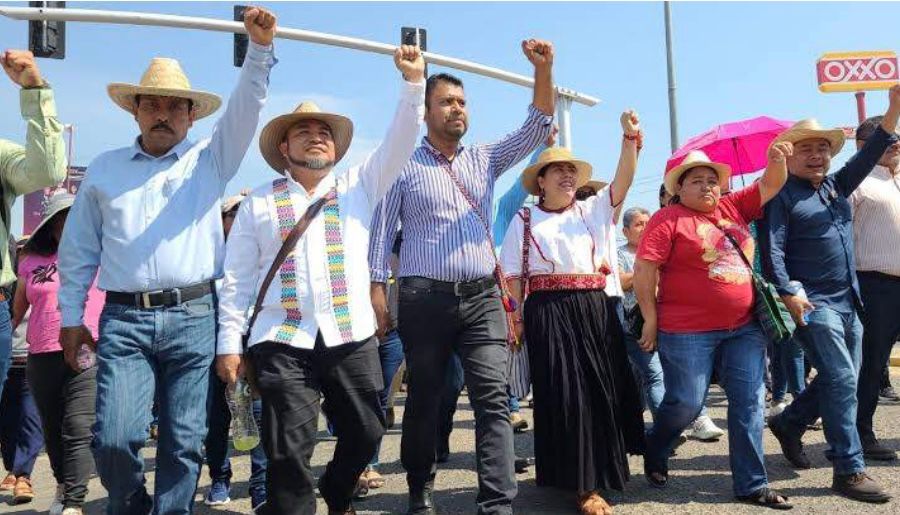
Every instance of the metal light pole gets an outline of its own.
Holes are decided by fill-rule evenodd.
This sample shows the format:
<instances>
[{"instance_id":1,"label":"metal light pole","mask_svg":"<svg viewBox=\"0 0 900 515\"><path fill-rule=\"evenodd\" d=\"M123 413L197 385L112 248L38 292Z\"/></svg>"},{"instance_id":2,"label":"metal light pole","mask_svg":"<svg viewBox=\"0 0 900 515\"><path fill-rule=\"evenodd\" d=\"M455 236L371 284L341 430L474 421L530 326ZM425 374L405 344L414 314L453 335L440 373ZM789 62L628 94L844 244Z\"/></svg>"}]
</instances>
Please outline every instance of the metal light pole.
<instances>
[{"instance_id":1,"label":"metal light pole","mask_svg":"<svg viewBox=\"0 0 900 515\"><path fill-rule=\"evenodd\" d=\"M674 154L679 145L677 118L675 74L674 70L672 37L671 16L669 1L664 1L664 11L666 42L667 68L668 74L668 93L669 107L670 129L670 140L671 150Z\"/></svg>"}]
</instances>

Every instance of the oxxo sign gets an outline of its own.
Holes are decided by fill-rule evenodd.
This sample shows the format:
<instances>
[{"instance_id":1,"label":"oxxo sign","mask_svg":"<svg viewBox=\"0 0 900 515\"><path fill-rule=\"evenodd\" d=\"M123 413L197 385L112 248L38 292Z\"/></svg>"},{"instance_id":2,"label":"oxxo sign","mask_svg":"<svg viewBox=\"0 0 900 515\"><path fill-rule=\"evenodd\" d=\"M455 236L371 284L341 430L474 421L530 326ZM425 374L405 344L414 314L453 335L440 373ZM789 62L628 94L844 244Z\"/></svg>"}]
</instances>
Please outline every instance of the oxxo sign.
<instances>
[{"instance_id":1,"label":"oxxo sign","mask_svg":"<svg viewBox=\"0 0 900 515\"><path fill-rule=\"evenodd\" d=\"M891 51L872 51L868 52L837 52L824 54L817 62L818 85L821 92L850 92L870 90L888 89L899 81L900 75L898 68L896 53Z\"/></svg>"}]
</instances>

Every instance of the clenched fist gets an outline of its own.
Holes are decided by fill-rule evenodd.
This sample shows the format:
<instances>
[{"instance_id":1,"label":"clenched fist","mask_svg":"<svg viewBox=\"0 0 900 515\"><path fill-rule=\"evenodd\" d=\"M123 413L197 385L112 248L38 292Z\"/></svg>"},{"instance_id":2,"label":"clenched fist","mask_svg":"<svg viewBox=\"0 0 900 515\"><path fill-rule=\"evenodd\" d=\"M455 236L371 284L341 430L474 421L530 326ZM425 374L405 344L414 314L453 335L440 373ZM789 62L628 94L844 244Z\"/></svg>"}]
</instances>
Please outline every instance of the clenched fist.
<instances>
[{"instance_id":1,"label":"clenched fist","mask_svg":"<svg viewBox=\"0 0 900 515\"><path fill-rule=\"evenodd\" d=\"M270 11L263 8L254 6L247 9L244 14L244 25L251 40L255 43L262 46L267 46L271 44L274 38L276 31L276 16Z\"/></svg>"},{"instance_id":2,"label":"clenched fist","mask_svg":"<svg viewBox=\"0 0 900 515\"><path fill-rule=\"evenodd\" d=\"M417 46L409 45L402 45L395 50L394 57L394 63L398 70L402 73L403 77L407 82L416 83L421 83L425 78L425 61L421 51Z\"/></svg>"},{"instance_id":3,"label":"clenched fist","mask_svg":"<svg viewBox=\"0 0 900 515\"><path fill-rule=\"evenodd\" d=\"M552 67L554 52L552 43L548 41L532 39L522 41L522 48L523 52L528 59L536 68L545 67L547 68Z\"/></svg>"},{"instance_id":4,"label":"clenched fist","mask_svg":"<svg viewBox=\"0 0 900 515\"><path fill-rule=\"evenodd\" d=\"M637 135L640 131L640 124L638 114L633 110L630 109L623 112L620 118L620 122L624 134L629 137Z\"/></svg>"},{"instance_id":5,"label":"clenched fist","mask_svg":"<svg viewBox=\"0 0 900 515\"><path fill-rule=\"evenodd\" d=\"M0 57L0 64L13 82L24 88L33 88L42 86L44 82L32 52L25 50L6 50Z\"/></svg>"},{"instance_id":6,"label":"clenched fist","mask_svg":"<svg viewBox=\"0 0 900 515\"><path fill-rule=\"evenodd\" d=\"M767 158L770 163L775 163L780 164L786 162L787 158L793 155L793 144L785 141L786 142L779 142L774 144L768 149Z\"/></svg>"}]
</instances>

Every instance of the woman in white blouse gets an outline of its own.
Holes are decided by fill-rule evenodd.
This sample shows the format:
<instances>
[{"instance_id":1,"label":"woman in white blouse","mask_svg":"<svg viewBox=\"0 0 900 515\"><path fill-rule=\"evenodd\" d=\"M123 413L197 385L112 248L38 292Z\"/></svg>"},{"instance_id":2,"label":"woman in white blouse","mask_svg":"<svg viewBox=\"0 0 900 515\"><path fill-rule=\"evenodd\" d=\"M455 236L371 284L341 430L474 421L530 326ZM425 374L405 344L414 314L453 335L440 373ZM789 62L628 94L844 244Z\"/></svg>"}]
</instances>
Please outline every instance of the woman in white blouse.
<instances>
[{"instance_id":1,"label":"woman in white blouse","mask_svg":"<svg viewBox=\"0 0 900 515\"><path fill-rule=\"evenodd\" d=\"M591 178L591 165L574 158L566 148L545 149L536 163L525 169L522 176L524 188L541 199L533 209L523 208L513 220L503 242L500 258L514 296L520 301L516 327L527 339L534 395L536 479L538 486L549 486L577 492L580 512L587 515L612 514L611 506L598 494L600 490L613 489L622 490L629 477L627 454L643 453L644 431L638 389L631 372L619 325L613 322L604 291L611 260L607 237L615 228L617 213L633 180L641 138L637 115L629 110L620 117L624 133L618 167L612 184L587 200L577 201L574 193Z\"/></svg>"}]
</instances>

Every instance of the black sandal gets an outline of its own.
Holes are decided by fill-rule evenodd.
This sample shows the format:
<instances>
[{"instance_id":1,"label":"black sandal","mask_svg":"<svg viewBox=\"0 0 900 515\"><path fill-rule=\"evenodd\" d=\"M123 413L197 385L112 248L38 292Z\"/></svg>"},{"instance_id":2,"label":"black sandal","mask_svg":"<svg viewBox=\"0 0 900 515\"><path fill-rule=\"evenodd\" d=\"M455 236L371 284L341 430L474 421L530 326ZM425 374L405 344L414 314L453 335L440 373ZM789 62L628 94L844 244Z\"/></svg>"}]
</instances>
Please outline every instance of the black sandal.
<instances>
[{"instance_id":1,"label":"black sandal","mask_svg":"<svg viewBox=\"0 0 900 515\"><path fill-rule=\"evenodd\" d=\"M738 500L746 503L778 510L790 510L794 506L788 502L789 498L778 493L774 490L764 487L749 495L743 496L735 496Z\"/></svg>"}]
</instances>

